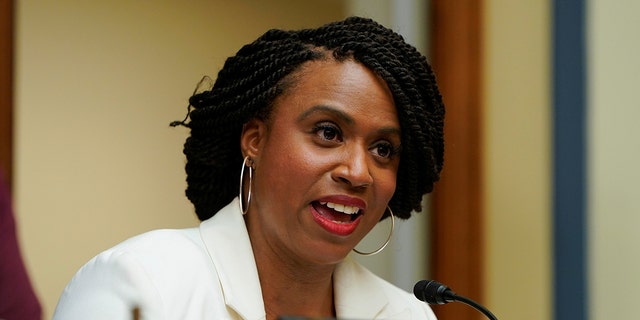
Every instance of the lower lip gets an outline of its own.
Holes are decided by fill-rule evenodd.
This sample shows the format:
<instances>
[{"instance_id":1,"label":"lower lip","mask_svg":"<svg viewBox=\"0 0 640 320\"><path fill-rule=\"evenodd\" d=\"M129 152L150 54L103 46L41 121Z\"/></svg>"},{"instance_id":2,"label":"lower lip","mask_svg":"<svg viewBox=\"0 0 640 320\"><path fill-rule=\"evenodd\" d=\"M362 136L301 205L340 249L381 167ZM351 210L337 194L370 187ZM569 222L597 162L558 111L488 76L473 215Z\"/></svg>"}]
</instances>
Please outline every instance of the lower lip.
<instances>
[{"instance_id":1,"label":"lower lip","mask_svg":"<svg viewBox=\"0 0 640 320\"><path fill-rule=\"evenodd\" d=\"M333 234L340 236L347 236L353 233L357 227L359 223L361 217L359 216L353 221L346 223L341 223L328 219L317 212L313 206L310 206L310 210L312 214L314 221L327 231Z\"/></svg>"}]
</instances>

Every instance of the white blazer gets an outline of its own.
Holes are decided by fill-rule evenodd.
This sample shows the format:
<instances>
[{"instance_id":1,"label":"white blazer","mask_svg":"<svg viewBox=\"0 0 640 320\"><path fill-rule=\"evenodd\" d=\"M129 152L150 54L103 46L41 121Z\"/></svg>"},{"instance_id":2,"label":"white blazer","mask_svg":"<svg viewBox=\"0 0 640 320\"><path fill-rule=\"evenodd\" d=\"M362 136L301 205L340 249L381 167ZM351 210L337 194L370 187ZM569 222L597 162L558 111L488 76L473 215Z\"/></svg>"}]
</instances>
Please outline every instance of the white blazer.
<instances>
[{"instance_id":1,"label":"white blazer","mask_svg":"<svg viewBox=\"0 0 640 320\"><path fill-rule=\"evenodd\" d=\"M132 238L99 254L80 269L63 291L53 316L53 320L118 319L132 319L133 310L138 308L140 319L244 319L251 320L266 319L257 271L249 237L236 199L211 218L201 223L199 228L176 230L156 230ZM335 307L338 319L437 319L428 305L416 299L413 295L394 286L375 275L348 257L336 267L334 278Z\"/></svg>"}]
</instances>

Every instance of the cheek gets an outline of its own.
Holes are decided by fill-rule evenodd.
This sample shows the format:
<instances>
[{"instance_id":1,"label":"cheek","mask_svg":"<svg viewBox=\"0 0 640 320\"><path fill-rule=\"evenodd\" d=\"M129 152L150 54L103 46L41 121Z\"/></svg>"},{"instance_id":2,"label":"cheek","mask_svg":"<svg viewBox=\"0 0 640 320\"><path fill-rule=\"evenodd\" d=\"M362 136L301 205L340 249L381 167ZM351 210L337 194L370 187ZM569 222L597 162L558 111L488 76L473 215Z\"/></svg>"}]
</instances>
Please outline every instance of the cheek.
<instances>
[{"instance_id":1,"label":"cheek","mask_svg":"<svg viewBox=\"0 0 640 320\"><path fill-rule=\"evenodd\" d=\"M384 197L387 201L391 199L396 189L398 173L399 166L400 162L399 157L395 157L392 161L384 166L375 168L375 173L374 177L377 188L376 193L378 197Z\"/></svg>"},{"instance_id":2,"label":"cheek","mask_svg":"<svg viewBox=\"0 0 640 320\"><path fill-rule=\"evenodd\" d=\"M299 179L304 176L299 176L303 171L307 175L312 174L313 170L325 161L322 156L309 140L308 134L294 126L280 125L276 124L265 143L263 150L264 155L268 160L270 170L279 171L280 175L289 176L295 176Z\"/></svg>"},{"instance_id":3,"label":"cheek","mask_svg":"<svg viewBox=\"0 0 640 320\"><path fill-rule=\"evenodd\" d=\"M313 158L303 149L303 145L299 137L289 131L275 129L271 133L263 146L260 157L260 165L255 169L261 171L262 179L266 185L262 186L268 191L272 191L275 189L284 191L289 189L296 188L309 173L310 164Z\"/></svg>"},{"instance_id":4,"label":"cheek","mask_svg":"<svg viewBox=\"0 0 640 320\"><path fill-rule=\"evenodd\" d=\"M377 177L376 182L377 188L379 198L384 199L386 205L390 200L395 192L397 175L397 170L386 170Z\"/></svg>"}]
</instances>

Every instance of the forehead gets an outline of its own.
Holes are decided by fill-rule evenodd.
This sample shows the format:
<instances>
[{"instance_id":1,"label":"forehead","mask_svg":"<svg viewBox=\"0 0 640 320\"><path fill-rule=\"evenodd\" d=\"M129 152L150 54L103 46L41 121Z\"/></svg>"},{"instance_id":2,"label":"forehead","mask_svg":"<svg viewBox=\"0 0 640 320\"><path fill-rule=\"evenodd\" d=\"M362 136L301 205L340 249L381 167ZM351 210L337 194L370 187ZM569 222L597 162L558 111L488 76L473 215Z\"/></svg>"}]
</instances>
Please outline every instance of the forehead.
<instances>
[{"instance_id":1,"label":"forehead","mask_svg":"<svg viewBox=\"0 0 640 320\"><path fill-rule=\"evenodd\" d=\"M392 114L397 119L396 109L392 94L384 80L363 65L353 60L338 61L331 59L311 61L304 64L286 78L282 94L274 100L274 109L280 109L281 105L286 104L289 111L291 107L318 104L326 104L356 111L377 114Z\"/></svg>"},{"instance_id":2,"label":"forehead","mask_svg":"<svg viewBox=\"0 0 640 320\"><path fill-rule=\"evenodd\" d=\"M390 93L385 81L364 65L351 59L347 59L339 61L331 58L326 58L321 60L315 60L309 61L303 64L290 75L289 82L292 88L296 87L321 84L326 85L337 85L359 87L363 88L369 85L374 84L383 88Z\"/></svg>"}]
</instances>

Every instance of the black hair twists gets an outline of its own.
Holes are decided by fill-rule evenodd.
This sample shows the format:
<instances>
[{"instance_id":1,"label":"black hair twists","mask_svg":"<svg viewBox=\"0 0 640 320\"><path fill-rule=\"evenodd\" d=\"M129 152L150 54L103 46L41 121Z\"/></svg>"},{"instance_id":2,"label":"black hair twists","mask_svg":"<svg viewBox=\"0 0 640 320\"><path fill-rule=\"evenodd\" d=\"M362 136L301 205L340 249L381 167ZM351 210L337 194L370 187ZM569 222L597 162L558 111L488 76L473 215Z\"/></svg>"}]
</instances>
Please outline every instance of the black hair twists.
<instances>
[{"instance_id":1,"label":"black hair twists","mask_svg":"<svg viewBox=\"0 0 640 320\"><path fill-rule=\"evenodd\" d=\"M444 144L443 135L444 105L436 83L435 76L425 57L398 34L370 19L351 17L344 20L328 24L315 29L305 29L296 31L270 30L253 42L242 47L235 56L228 58L220 71L212 89L192 96L189 100L191 107L188 123L180 123L190 128L191 133L184 146L188 187L185 193L194 205L199 219L206 220L227 204L238 194L241 160L240 137L243 124L254 117L268 119L274 99L288 88L285 79L307 61L331 58L338 60L354 59L380 76L387 84L394 98L402 131L402 148L395 193L389 204L396 216L403 219L409 218L413 210L421 210L421 201L424 194L432 191L434 183L439 179L443 164Z\"/></svg>"}]
</instances>

